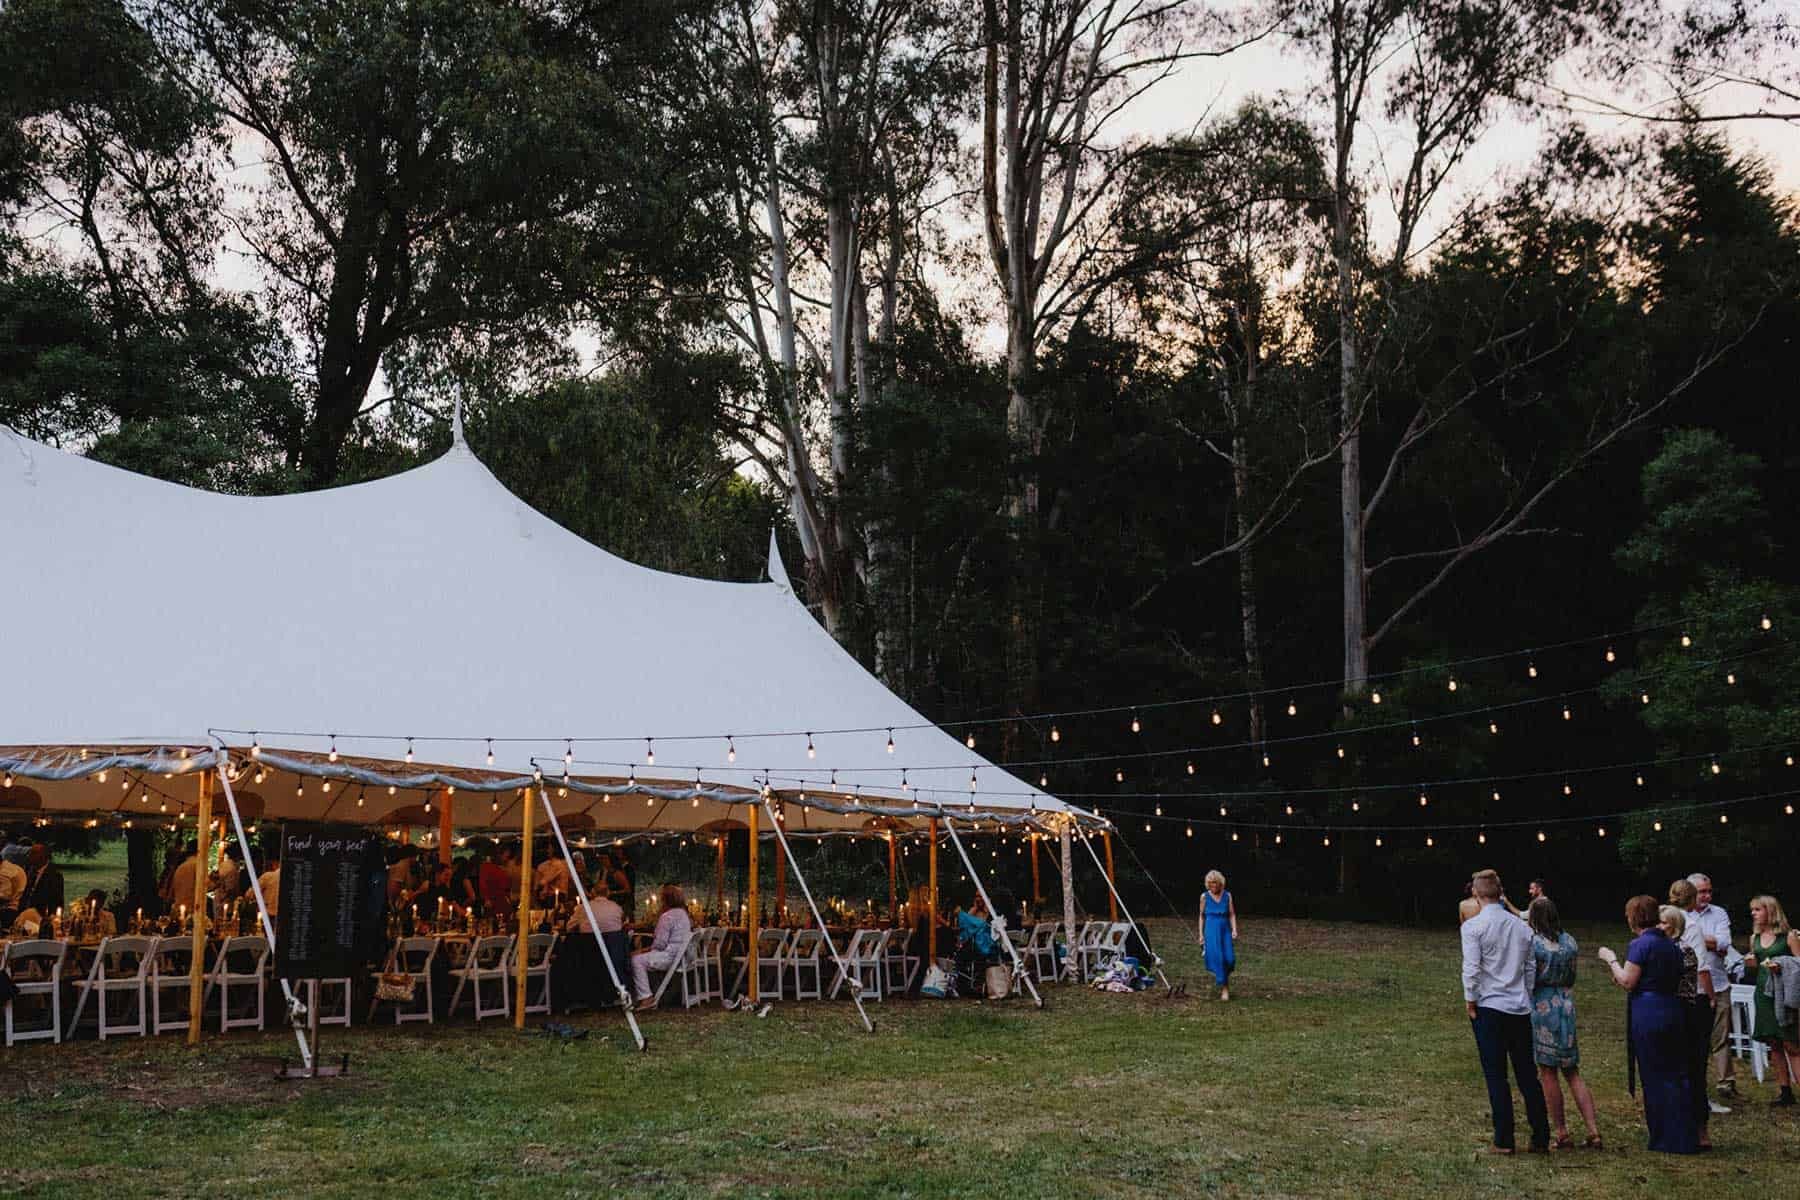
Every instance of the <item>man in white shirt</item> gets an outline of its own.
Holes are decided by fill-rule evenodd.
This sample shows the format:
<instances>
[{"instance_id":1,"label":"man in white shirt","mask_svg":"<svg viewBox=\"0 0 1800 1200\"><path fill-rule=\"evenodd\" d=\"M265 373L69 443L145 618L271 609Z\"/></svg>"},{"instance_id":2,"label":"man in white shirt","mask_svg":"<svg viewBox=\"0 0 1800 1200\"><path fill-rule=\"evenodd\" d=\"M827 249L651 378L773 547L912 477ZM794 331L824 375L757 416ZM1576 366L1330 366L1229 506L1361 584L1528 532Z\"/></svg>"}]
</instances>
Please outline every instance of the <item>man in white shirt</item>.
<instances>
[{"instance_id":1,"label":"man in white shirt","mask_svg":"<svg viewBox=\"0 0 1800 1200\"><path fill-rule=\"evenodd\" d=\"M164 897L170 913L176 913L184 907L191 910L193 906L193 890L196 874L199 870L198 843L190 841L185 848L186 857L176 868L170 879L169 893Z\"/></svg>"},{"instance_id":2,"label":"man in white shirt","mask_svg":"<svg viewBox=\"0 0 1800 1200\"><path fill-rule=\"evenodd\" d=\"M258 878L258 884L272 922L278 915L279 905L281 864L278 856L272 852L267 859L269 866Z\"/></svg>"},{"instance_id":3,"label":"man in white shirt","mask_svg":"<svg viewBox=\"0 0 1800 1200\"><path fill-rule=\"evenodd\" d=\"M1713 885L1708 875L1696 873L1687 877L1696 889L1696 903L1690 920L1698 924L1705 953L1700 955L1699 967L1711 976L1713 987L1713 1022L1711 1034L1709 1074L1721 1098L1735 1097L1735 1069L1728 1045L1730 1018L1730 992L1724 957L1731 944L1729 914L1723 907L1712 903Z\"/></svg>"},{"instance_id":4,"label":"man in white shirt","mask_svg":"<svg viewBox=\"0 0 1800 1200\"><path fill-rule=\"evenodd\" d=\"M536 868L534 878L535 894L545 901L554 901L559 893L568 894L573 892L567 863L559 854L552 851L546 855Z\"/></svg>"},{"instance_id":5,"label":"man in white shirt","mask_svg":"<svg viewBox=\"0 0 1800 1200\"><path fill-rule=\"evenodd\" d=\"M23 867L8 858L0 857L0 913L5 914L4 925L0 925L0 930L11 924L11 917L15 915L21 898L27 885L27 877ZM9 848L12 842L11 838L5 838Z\"/></svg>"},{"instance_id":6,"label":"man in white shirt","mask_svg":"<svg viewBox=\"0 0 1800 1200\"><path fill-rule=\"evenodd\" d=\"M1511 1154L1515 1151L1514 1105L1506 1073L1509 1059L1531 1130L1531 1153L1547 1152L1551 1137L1546 1106L1533 1055L1530 1013L1535 970L1529 927L1501 904L1501 882L1495 871L1483 870L1472 877L1473 895L1482 908L1461 925L1463 991L1487 1087L1494 1130L1490 1153Z\"/></svg>"}]
</instances>

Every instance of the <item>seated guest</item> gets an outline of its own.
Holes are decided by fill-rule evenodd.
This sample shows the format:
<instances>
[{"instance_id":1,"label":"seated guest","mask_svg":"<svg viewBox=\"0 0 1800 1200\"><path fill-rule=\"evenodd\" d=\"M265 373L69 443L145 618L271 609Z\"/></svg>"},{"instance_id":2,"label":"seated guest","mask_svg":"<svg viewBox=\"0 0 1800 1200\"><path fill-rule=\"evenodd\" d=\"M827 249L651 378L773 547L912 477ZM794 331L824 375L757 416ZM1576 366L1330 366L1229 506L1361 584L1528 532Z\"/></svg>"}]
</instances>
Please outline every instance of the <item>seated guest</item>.
<instances>
[{"instance_id":1,"label":"seated guest","mask_svg":"<svg viewBox=\"0 0 1800 1200\"><path fill-rule=\"evenodd\" d=\"M447 916L449 905L454 902L451 887L453 868L451 864L439 862L431 871L430 878L415 892L411 894L410 903L417 907L420 917L435 921L439 919L441 913Z\"/></svg>"},{"instance_id":2,"label":"seated guest","mask_svg":"<svg viewBox=\"0 0 1800 1200\"><path fill-rule=\"evenodd\" d=\"M491 916L505 913L515 903L518 880L515 850L510 846L504 846L483 862L479 869L478 886L480 900L486 913Z\"/></svg>"},{"instance_id":3,"label":"seated guest","mask_svg":"<svg viewBox=\"0 0 1800 1200\"><path fill-rule=\"evenodd\" d=\"M0 856L0 929L9 928L17 915L20 901L27 885L27 876L23 867L9 858ZM14 844L9 836L5 840L9 851Z\"/></svg>"},{"instance_id":4,"label":"seated guest","mask_svg":"<svg viewBox=\"0 0 1800 1200\"><path fill-rule=\"evenodd\" d=\"M623 890L625 883L622 873L614 872L614 879L600 881L596 891L590 894L588 908L592 911L597 929L601 934L622 932L624 925L624 915L622 909L611 897L612 890L616 887ZM587 912L578 904L571 920L571 930L587 934L593 931L587 921Z\"/></svg>"},{"instance_id":5,"label":"seated guest","mask_svg":"<svg viewBox=\"0 0 1800 1200\"><path fill-rule=\"evenodd\" d=\"M45 843L39 842L32 845L27 862L27 886L20 900L20 909L34 908L39 911L42 920L47 921L64 906L64 881L61 873L52 863L50 847Z\"/></svg>"},{"instance_id":6,"label":"seated guest","mask_svg":"<svg viewBox=\"0 0 1800 1200\"><path fill-rule=\"evenodd\" d=\"M986 905L978 893L968 910L959 910L956 915L957 943L954 954L960 986L966 994L983 995L983 974L986 968L1001 961L998 947Z\"/></svg>"},{"instance_id":7,"label":"seated guest","mask_svg":"<svg viewBox=\"0 0 1800 1200\"><path fill-rule=\"evenodd\" d=\"M631 958L632 980L638 1008L647 1010L655 1007L649 982L649 971L669 968L678 960L692 934L692 921L687 911L684 893L678 885L666 882L660 893L662 912L657 921L651 946L646 950L634 953Z\"/></svg>"}]
</instances>

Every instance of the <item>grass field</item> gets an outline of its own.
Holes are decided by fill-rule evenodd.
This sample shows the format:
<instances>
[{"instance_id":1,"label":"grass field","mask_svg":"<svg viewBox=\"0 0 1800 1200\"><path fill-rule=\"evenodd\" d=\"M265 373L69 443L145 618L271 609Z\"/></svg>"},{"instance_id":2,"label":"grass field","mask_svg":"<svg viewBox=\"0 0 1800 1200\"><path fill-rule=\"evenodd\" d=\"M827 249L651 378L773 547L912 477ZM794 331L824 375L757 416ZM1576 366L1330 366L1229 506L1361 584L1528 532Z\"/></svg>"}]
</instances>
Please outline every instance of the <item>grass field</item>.
<instances>
[{"instance_id":1,"label":"grass field","mask_svg":"<svg viewBox=\"0 0 1800 1200\"><path fill-rule=\"evenodd\" d=\"M327 1031L326 1049L351 1054L350 1078L301 1084L272 1082L268 1068L293 1042L284 1034L212 1036L194 1053L174 1037L0 1051L9 1086L0 1102L0 1189L41 1196L280 1195L462 1197L522 1186L545 1195L946 1197L1151 1196L1635 1197L1653 1195L1793 1196L1800 1166L1800 1119L1766 1106L1775 1089L1749 1080L1736 1112L1714 1120L1714 1154L1685 1160L1649 1154L1624 1084L1622 999L1588 957L1601 940L1586 929L1580 998L1585 1069L1599 1101L1607 1150L1496 1160L1475 1155L1488 1136L1485 1097L1460 999L1453 932L1247 919L1231 1004L1208 998L1195 949L1167 922L1155 931L1192 994L1184 1001L1051 988L1049 1010L964 1002L875 1005L876 1034L863 1035L848 1004L781 1005L765 1019L711 1009L649 1015L650 1053L632 1054L617 1015L575 1017L591 1036L566 1044L492 1024Z\"/></svg>"}]
</instances>

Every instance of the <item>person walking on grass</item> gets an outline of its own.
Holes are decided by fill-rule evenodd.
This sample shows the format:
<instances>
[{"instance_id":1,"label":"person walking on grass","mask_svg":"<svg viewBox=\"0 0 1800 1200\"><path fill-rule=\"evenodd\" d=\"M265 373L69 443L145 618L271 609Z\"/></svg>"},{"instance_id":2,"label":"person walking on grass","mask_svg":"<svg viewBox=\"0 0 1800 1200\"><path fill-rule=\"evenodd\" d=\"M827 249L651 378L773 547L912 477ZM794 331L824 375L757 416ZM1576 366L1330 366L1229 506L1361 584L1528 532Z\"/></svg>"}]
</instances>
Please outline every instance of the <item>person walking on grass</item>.
<instances>
[{"instance_id":1,"label":"person walking on grass","mask_svg":"<svg viewBox=\"0 0 1800 1200\"><path fill-rule=\"evenodd\" d=\"M1782 958L1800 957L1800 932L1791 930L1780 904L1773 896L1761 895L1751 901L1750 909L1753 929L1745 955L1746 979L1755 981L1753 1038L1767 1045L1780 1093L1774 1105L1791 1106L1796 1102L1793 1089L1800 1062L1800 1012L1776 1002L1783 989L1784 978Z\"/></svg>"},{"instance_id":2,"label":"person walking on grass","mask_svg":"<svg viewBox=\"0 0 1800 1200\"><path fill-rule=\"evenodd\" d=\"M1544 1092L1534 1062L1531 1014L1536 972L1531 930L1503 906L1501 880L1494 870L1482 870L1472 877L1473 893L1482 908L1461 926L1462 980L1466 1006L1488 1091L1494 1134L1486 1153L1509 1155L1515 1152L1514 1105L1507 1074L1508 1062L1525 1107L1531 1134L1530 1151L1537 1154L1549 1150L1550 1132Z\"/></svg>"},{"instance_id":3,"label":"person walking on grass","mask_svg":"<svg viewBox=\"0 0 1800 1200\"><path fill-rule=\"evenodd\" d=\"M1554 1134L1554 1149L1562 1150L1574 1147L1567 1126L1559 1071L1587 1127L1586 1148L1602 1149L1593 1098L1581 1074L1573 991L1579 947L1575 939L1563 929L1554 902L1542 895L1532 901L1526 916L1533 932L1532 947L1535 971L1531 1015L1534 1057Z\"/></svg>"},{"instance_id":4,"label":"person walking on grass","mask_svg":"<svg viewBox=\"0 0 1800 1200\"><path fill-rule=\"evenodd\" d=\"M1237 919L1231 894L1225 890L1225 876L1215 868L1206 874L1199 924L1199 933L1206 967L1214 976L1220 991L1219 1000L1229 1001L1229 976L1235 968L1235 942L1238 936Z\"/></svg>"}]
</instances>

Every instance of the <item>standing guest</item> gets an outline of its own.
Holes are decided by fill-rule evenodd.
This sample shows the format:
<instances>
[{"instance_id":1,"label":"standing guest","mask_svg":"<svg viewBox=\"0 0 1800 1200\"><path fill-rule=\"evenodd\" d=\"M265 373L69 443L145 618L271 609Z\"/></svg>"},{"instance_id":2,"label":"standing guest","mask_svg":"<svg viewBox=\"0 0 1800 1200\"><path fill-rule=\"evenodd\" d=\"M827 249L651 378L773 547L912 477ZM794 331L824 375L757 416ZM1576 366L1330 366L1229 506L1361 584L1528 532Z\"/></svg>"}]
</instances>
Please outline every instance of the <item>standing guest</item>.
<instances>
[{"instance_id":1,"label":"standing guest","mask_svg":"<svg viewBox=\"0 0 1800 1200\"><path fill-rule=\"evenodd\" d=\"M451 901L461 908L474 909L479 899L476 881L477 872L468 856L454 859L451 888Z\"/></svg>"},{"instance_id":2,"label":"standing guest","mask_svg":"<svg viewBox=\"0 0 1800 1200\"><path fill-rule=\"evenodd\" d=\"M85 898L88 909L91 914L93 936L104 938L117 935L117 925L115 915L105 907L106 893L101 889L91 889Z\"/></svg>"},{"instance_id":3,"label":"standing guest","mask_svg":"<svg viewBox=\"0 0 1800 1200\"><path fill-rule=\"evenodd\" d=\"M561 894L572 892L568 864L558 853L546 852L535 870L534 883L535 894L541 901L552 902Z\"/></svg>"},{"instance_id":4,"label":"standing guest","mask_svg":"<svg viewBox=\"0 0 1800 1200\"><path fill-rule=\"evenodd\" d=\"M1722 1100L1735 1097L1735 1066L1728 1044L1730 1021L1730 995L1724 957L1731 944L1729 915L1724 907L1713 903L1714 886L1707 875L1695 872L1686 878L1696 887L1697 896L1691 919L1699 924L1703 949L1700 966L1710 974L1714 996L1713 1023L1709 1041L1710 1075ZM1715 1103L1710 1111L1717 1113L1730 1111L1724 1105Z\"/></svg>"},{"instance_id":5,"label":"standing guest","mask_svg":"<svg viewBox=\"0 0 1800 1200\"><path fill-rule=\"evenodd\" d=\"M1541 878L1535 878L1528 882L1528 908L1530 903L1542 898L1547 898L1547 882Z\"/></svg>"},{"instance_id":6,"label":"standing guest","mask_svg":"<svg viewBox=\"0 0 1800 1200\"><path fill-rule=\"evenodd\" d=\"M1547 1152L1550 1138L1545 1099L1533 1061L1533 1036L1530 1016L1535 970L1531 930L1503 907L1501 882L1495 870L1483 870L1472 877L1474 897L1481 903L1480 911L1461 926L1462 978L1466 1006L1488 1091L1494 1131L1488 1153L1511 1155L1515 1150L1514 1105L1506 1071L1509 1059L1531 1130L1531 1152Z\"/></svg>"},{"instance_id":7,"label":"standing guest","mask_svg":"<svg viewBox=\"0 0 1800 1200\"><path fill-rule=\"evenodd\" d=\"M4 855L0 855L0 932L9 929L16 918L20 908L19 902L27 886L28 880L25 868ZM8 836L6 840L8 851L15 845Z\"/></svg>"},{"instance_id":8,"label":"standing guest","mask_svg":"<svg viewBox=\"0 0 1800 1200\"><path fill-rule=\"evenodd\" d=\"M503 846L486 858L479 869L478 882L479 897L487 916L497 916L508 911L514 901L518 875L516 867L516 854L511 846Z\"/></svg>"},{"instance_id":9,"label":"standing guest","mask_svg":"<svg viewBox=\"0 0 1800 1200\"><path fill-rule=\"evenodd\" d=\"M272 849L266 855L267 869L258 877L258 885L272 922L278 916L279 910L281 865L279 849Z\"/></svg>"},{"instance_id":10,"label":"standing guest","mask_svg":"<svg viewBox=\"0 0 1800 1200\"><path fill-rule=\"evenodd\" d=\"M1215 868L1206 874L1199 924L1199 931L1206 968L1214 975L1220 991L1219 1000L1229 1001L1228 980L1235 967L1235 943L1238 933L1234 903L1230 894L1225 889L1225 876Z\"/></svg>"},{"instance_id":11,"label":"standing guest","mask_svg":"<svg viewBox=\"0 0 1800 1200\"><path fill-rule=\"evenodd\" d=\"M1662 932L1660 908L1652 896L1638 895L1627 903L1625 916L1633 937L1624 963L1610 948L1602 947L1598 957L1608 965L1615 984L1631 993L1627 1008L1628 1060L1641 1078L1649 1150L1687 1155L1699 1151L1698 1131L1685 1060L1686 1026L1677 993L1683 966L1678 946Z\"/></svg>"},{"instance_id":12,"label":"standing guest","mask_svg":"<svg viewBox=\"0 0 1800 1200\"><path fill-rule=\"evenodd\" d=\"M1753 1038L1768 1045L1780 1093L1775 1105L1790 1106L1796 1104L1793 1089L1800 1061L1800 1023L1795 1010L1776 1004L1776 993L1782 981L1783 957L1800 956L1800 932L1791 931L1780 904L1772 896L1764 895L1752 899L1750 907L1753 929L1745 956L1746 977L1755 979Z\"/></svg>"},{"instance_id":13,"label":"standing guest","mask_svg":"<svg viewBox=\"0 0 1800 1200\"><path fill-rule=\"evenodd\" d=\"M660 892L662 910L655 927L652 944L647 950L634 953L631 958L632 978L638 1009L647 1010L655 1007L649 983L649 970L669 968L678 960L692 934L692 921L686 909L685 895L677 884L665 882Z\"/></svg>"},{"instance_id":14,"label":"standing guest","mask_svg":"<svg viewBox=\"0 0 1800 1200\"><path fill-rule=\"evenodd\" d=\"M1711 975L1698 966L1705 952L1700 925L1689 916L1697 900L1697 888L1685 879L1677 879L1669 887L1669 904L1682 913L1683 921L1674 924L1664 912L1662 923L1666 934L1677 939L1683 959L1683 974L1678 996L1684 1007L1687 1041L1687 1062L1690 1090L1701 1149L1710 1149L1710 1117L1715 1104L1707 1096L1706 1077L1714 1008Z\"/></svg>"},{"instance_id":15,"label":"standing guest","mask_svg":"<svg viewBox=\"0 0 1800 1200\"><path fill-rule=\"evenodd\" d=\"M27 841L16 840L9 835L5 839L5 845L0 847L0 861L10 863L23 869L29 856L30 845Z\"/></svg>"},{"instance_id":16,"label":"standing guest","mask_svg":"<svg viewBox=\"0 0 1800 1200\"><path fill-rule=\"evenodd\" d=\"M1472 883L1464 883L1462 893L1458 908L1459 925L1466 922L1480 912L1482 905L1474 896Z\"/></svg>"},{"instance_id":17,"label":"standing guest","mask_svg":"<svg viewBox=\"0 0 1800 1200\"><path fill-rule=\"evenodd\" d=\"M170 913L176 912L179 906L192 907L195 879L200 869L198 841L189 841L184 848L181 858L167 877L166 889L161 893Z\"/></svg>"},{"instance_id":18,"label":"standing guest","mask_svg":"<svg viewBox=\"0 0 1800 1200\"><path fill-rule=\"evenodd\" d=\"M237 860L237 850L229 844L222 847L217 872L217 883L222 902L235 901L241 893L243 872Z\"/></svg>"},{"instance_id":19,"label":"standing guest","mask_svg":"<svg viewBox=\"0 0 1800 1200\"><path fill-rule=\"evenodd\" d=\"M31 848L26 867L27 885L19 903L20 910L36 908L46 926L55 912L64 906L64 881L61 873L52 862L50 847L45 842L37 842Z\"/></svg>"},{"instance_id":20,"label":"standing guest","mask_svg":"<svg viewBox=\"0 0 1800 1200\"><path fill-rule=\"evenodd\" d=\"M1528 920L1534 935L1532 941L1535 981L1532 991L1531 1023L1534 1055L1558 1150L1573 1148L1567 1125L1559 1071L1587 1126L1586 1148L1602 1149L1593 1099L1579 1069L1580 1063L1573 992L1579 948L1575 939L1562 928L1556 907L1548 897L1540 895L1529 905Z\"/></svg>"}]
</instances>

